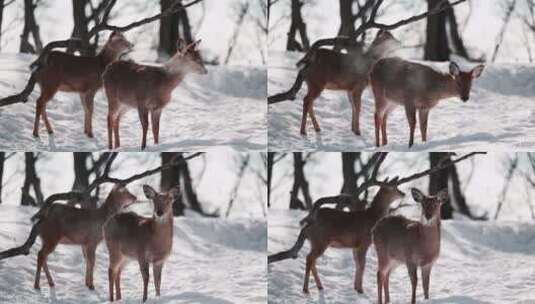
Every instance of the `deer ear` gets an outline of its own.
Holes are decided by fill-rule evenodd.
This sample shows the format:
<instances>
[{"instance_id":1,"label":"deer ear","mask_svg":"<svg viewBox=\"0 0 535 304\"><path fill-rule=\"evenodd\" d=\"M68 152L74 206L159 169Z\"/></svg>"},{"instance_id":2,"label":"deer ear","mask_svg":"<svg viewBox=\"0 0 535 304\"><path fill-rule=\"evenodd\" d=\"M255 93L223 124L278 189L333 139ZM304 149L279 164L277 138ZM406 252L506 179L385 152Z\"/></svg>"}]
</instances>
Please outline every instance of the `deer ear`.
<instances>
[{"instance_id":1,"label":"deer ear","mask_svg":"<svg viewBox=\"0 0 535 304\"><path fill-rule=\"evenodd\" d=\"M419 190L415 188L411 188L411 193L413 197L413 198L416 202L420 202L420 203L424 201L425 195Z\"/></svg>"},{"instance_id":2,"label":"deer ear","mask_svg":"<svg viewBox=\"0 0 535 304\"><path fill-rule=\"evenodd\" d=\"M148 199L152 199L156 197L157 193L151 186L147 185L143 185L143 190L145 195Z\"/></svg>"},{"instance_id":3,"label":"deer ear","mask_svg":"<svg viewBox=\"0 0 535 304\"><path fill-rule=\"evenodd\" d=\"M460 73L460 69L458 65L454 62L450 62L449 69L449 73L453 76L457 77Z\"/></svg>"},{"instance_id":4,"label":"deer ear","mask_svg":"<svg viewBox=\"0 0 535 304\"><path fill-rule=\"evenodd\" d=\"M484 69L484 65L478 65L472 70L471 74L473 79L480 77Z\"/></svg>"},{"instance_id":5,"label":"deer ear","mask_svg":"<svg viewBox=\"0 0 535 304\"><path fill-rule=\"evenodd\" d=\"M178 52L182 52L182 50L186 47L186 43L182 38L178 38L176 45L177 49Z\"/></svg>"},{"instance_id":6,"label":"deer ear","mask_svg":"<svg viewBox=\"0 0 535 304\"><path fill-rule=\"evenodd\" d=\"M436 197L443 203L447 201L449 197L448 193L448 189L446 188L444 189L443 189L436 194Z\"/></svg>"}]
</instances>

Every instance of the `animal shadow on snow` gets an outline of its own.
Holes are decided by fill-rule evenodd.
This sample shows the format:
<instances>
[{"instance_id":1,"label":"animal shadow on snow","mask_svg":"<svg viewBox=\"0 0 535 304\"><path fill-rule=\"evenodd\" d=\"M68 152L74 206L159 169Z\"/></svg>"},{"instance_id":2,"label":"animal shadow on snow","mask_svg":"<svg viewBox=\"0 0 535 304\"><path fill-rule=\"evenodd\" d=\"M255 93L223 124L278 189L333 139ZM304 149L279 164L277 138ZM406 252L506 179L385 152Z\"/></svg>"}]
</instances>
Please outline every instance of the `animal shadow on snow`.
<instances>
[{"instance_id":1,"label":"animal shadow on snow","mask_svg":"<svg viewBox=\"0 0 535 304\"><path fill-rule=\"evenodd\" d=\"M178 303L187 303L198 304L196 303L203 304L232 304L233 302L215 297L210 295L197 292L187 291L189 292L184 292L172 295L164 295L158 298L154 298L152 300L156 300L157 303ZM150 297L147 303L152 303Z\"/></svg>"},{"instance_id":2,"label":"animal shadow on snow","mask_svg":"<svg viewBox=\"0 0 535 304\"><path fill-rule=\"evenodd\" d=\"M437 304L454 304L452 303L459 304L489 304L492 302L488 302L475 299L471 297L465 296L450 296L448 297L436 299L432 299L431 298L430 303Z\"/></svg>"}]
</instances>

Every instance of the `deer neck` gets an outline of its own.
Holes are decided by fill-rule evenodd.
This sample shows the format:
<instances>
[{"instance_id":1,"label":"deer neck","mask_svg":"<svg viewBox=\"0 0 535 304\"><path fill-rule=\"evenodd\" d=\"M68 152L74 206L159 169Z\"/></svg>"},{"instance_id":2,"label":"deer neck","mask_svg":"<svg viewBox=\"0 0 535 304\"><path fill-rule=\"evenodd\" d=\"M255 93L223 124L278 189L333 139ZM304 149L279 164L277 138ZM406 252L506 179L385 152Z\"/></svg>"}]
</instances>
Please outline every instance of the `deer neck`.
<instances>
[{"instance_id":1,"label":"deer neck","mask_svg":"<svg viewBox=\"0 0 535 304\"><path fill-rule=\"evenodd\" d=\"M430 220L426 220L422 214L421 225L421 232L420 237L424 243L428 245L428 250L436 252L439 251L440 246L441 232L441 217L440 213L436 215Z\"/></svg>"},{"instance_id":2,"label":"deer neck","mask_svg":"<svg viewBox=\"0 0 535 304\"><path fill-rule=\"evenodd\" d=\"M379 191L374 198L369 208L367 209L377 218L381 218L387 215L391 204L393 200L389 195L381 190L379 190Z\"/></svg>"},{"instance_id":3,"label":"deer neck","mask_svg":"<svg viewBox=\"0 0 535 304\"><path fill-rule=\"evenodd\" d=\"M105 222L112 217L118 212L118 208L115 205L117 204L112 199L108 197L104 203L97 209L98 218L104 222Z\"/></svg>"},{"instance_id":4,"label":"deer neck","mask_svg":"<svg viewBox=\"0 0 535 304\"><path fill-rule=\"evenodd\" d=\"M158 218L154 216L153 215L152 227L153 225L153 230L156 234L166 236L170 236L172 239L173 231L173 222L174 218L172 212L170 212L164 217Z\"/></svg>"},{"instance_id":5,"label":"deer neck","mask_svg":"<svg viewBox=\"0 0 535 304\"><path fill-rule=\"evenodd\" d=\"M120 54L110 48L106 45L105 45L103 49L99 52L97 56L99 57L104 67L111 63L115 61L119 58Z\"/></svg>"},{"instance_id":6,"label":"deer neck","mask_svg":"<svg viewBox=\"0 0 535 304\"><path fill-rule=\"evenodd\" d=\"M458 95L456 82L454 77L452 75L448 74L440 74L439 77L440 83L442 83L442 85L437 86L440 90L439 94L440 99L448 98L457 96Z\"/></svg>"}]
</instances>

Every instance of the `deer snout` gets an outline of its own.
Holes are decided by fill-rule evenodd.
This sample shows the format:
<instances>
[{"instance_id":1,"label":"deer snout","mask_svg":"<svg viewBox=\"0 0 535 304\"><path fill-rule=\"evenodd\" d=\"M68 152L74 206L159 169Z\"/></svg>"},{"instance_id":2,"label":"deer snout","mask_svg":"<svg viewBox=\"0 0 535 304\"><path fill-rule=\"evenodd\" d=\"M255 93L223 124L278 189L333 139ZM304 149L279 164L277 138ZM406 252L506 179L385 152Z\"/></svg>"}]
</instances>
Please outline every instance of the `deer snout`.
<instances>
[{"instance_id":1,"label":"deer snout","mask_svg":"<svg viewBox=\"0 0 535 304\"><path fill-rule=\"evenodd\" d=\"M157 216L161 217L163 215L163 211L159 210L157 210L156 213Z\"/></svg>"}]
</instances>

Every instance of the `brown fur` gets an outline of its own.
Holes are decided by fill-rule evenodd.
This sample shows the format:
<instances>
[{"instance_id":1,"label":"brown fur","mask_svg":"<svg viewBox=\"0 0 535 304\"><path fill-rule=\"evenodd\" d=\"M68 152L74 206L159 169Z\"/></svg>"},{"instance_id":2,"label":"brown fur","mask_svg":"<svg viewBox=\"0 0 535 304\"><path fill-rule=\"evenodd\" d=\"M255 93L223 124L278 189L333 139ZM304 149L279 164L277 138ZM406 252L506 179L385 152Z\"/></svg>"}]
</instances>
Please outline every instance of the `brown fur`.
<instances>
[{"instance_id":1,"label":"brown fur","mask_svg":"<svg viewBox=\"0 0 535 304\"><path fill-rule=\"evenodd\" d=\"M95 94L102 85L102 75L107 65L112 62L118 59L120 55L133 46L118 32L113 32L104 47L98 55L94 56L77 56L58 51L54 51L49 54L45 64L38 73L37 81L41 89L41 94L36 103L36 114L34 122L33 136L39 137L39 119L42 118L49 134L53 133L52 126L47 118L46 105L53 97L57 91L72 92L79 93L85 114L84 123L84 133L89 137L93 137L92 128L92 118L94 99Z\"/></svg>"},{"instance_id":2,"label":"brown fur","mask_svg":"<svg viewBox=\"0 0 535 304\"><path fill-rule=\"evenodd\" d=\"M472 81L482 73L484 66L480 65L468 72L462 72L454 62L450 63L450 74L441 73L427 66L411 62L396 57L394 58L385 58L378 61L373 68L370 75L370 80L375 99L375 128L376 146L388 144L387 135L387 119L390 112L398 105L404 106L409 125L410 134L409 147L414 144L414 133L416 125L416 113L418 110L422 139L424 143L427 139L427 124L430 109L437 105L441 99L458 96L465 102L469 99Z\"/></svg>"},{"instance_id":3,"label":"brown fur","mask_svg":"<svg viewBox=\"0 0 535 304\"><path fill-rule=\"evenodd\" d=\"M429 299L430 271L440 252L440 225L440 213L441 203L447 199L447 191L442 191L436 196L427 197L418 190L413 188L412 193L415 200L422 204L422 220L429 223L413 221L401 216L389 216L379 221L373 231L373 239L378 258L377 286L378 290L378 303L382 304L382 295L383 289L385 294L385 303L389 303L390 299L389 292L389 277L392 269L400 263L406 264L410 277L412 289L411 303L415 304L415 297L417 281L417 268L420 267L422 272L424 293L425 299Z\"/></svg>"},{"instance_id":4,"label":"brown fur","mask_svg":"<svg viewBox=\"0 0 535 304\"><path fill-rule=\"evenodd\" d=\"M81 245L86 261L86 279L85 284L90 289L94 289L93 280L93 270L95 262L95 252L98 245L102 239L102 228L105 222L115 214L124 205L135 201L136 197L129 193L127 189L121 186L116 185L100 208L96 209L82 209L60 204L55 204L50 207L46 215L42 220L39 235L42 241L42 247L38 254L37 265L34 288L39 290L41 268L44 269L49 285L53 287L54 283L47 264L47 258L49 254L53 252L55 248L58 244L76 245Z\"/></svg>"},{"instance_id":5,"label":"brown fur","mask_svg":"<svg viewBox=\"0 0 535 304\"><path fill-rule=\"evenodd\" d=\"M109 106L108 115L108 137L109 149L120 147L119 124L122 114L129 108L137 108L142 128L142 149L146 148L146 139L149 123L148 118L150 112L154 143L159 144L159 128L160 116L163 109L171 100L171 93L182 81L188 72L203 74L207 73L199 55L195 48L199 41L194 43L182 48L162 67L157 67L138 64L132 61L119 61L110 65L104 75L104 84Z\"/></svg>"},{"instance_id":6,"label":"brown fur","mask_svg":"<svg viewBox=\"0 0 535 304\"><path fill-rule=\"evenodd\" d=\"M316 267L316 261L324 252L328 247L341 248L352 248L356 267L354 287L359 293L363 293L362 281L363 277L367 251L371 243L371 230L378 220L388 214L390 204L405 195L394 186L381 186L370 206L366 210L351 212L347 212L324 208L318 211L314 221L304 228L305 236L309 240L311 247L310 251L306 258L306 264L305 279L303 289L304 294L309 292L308 284L311 270L318 289L323 289Z\"/></svg>"},{"instance_id":7,"label":"brown fur","mask_svg":"<svg viewBox=\"0 0 535 304\"><path fill-rule=\"evenodd\" d=\"M154 213L152 218L145 218L132 213L119 214L108 222L104 229L104 234L110 257L110 264L108 273L109 279L109 295L110 301L114 301L114 288L116 292L116 301L121 299L120 277L127 258L137 259L143 279L143 301L147 301L147 290L149 278L149 264L153 264L153 270L156 295L160 296L161 275L164 262L171 252L173 237L173 212L172 207L174 198L177 194L176 189L166 194L161 194L145 184L143 187L145 194L154 204Z\"/></svg>"},{"instance_id":8,"label":"brown fur","mask_svg":"<svg viewBox=\"0 0 535 304\"><path fill-rule=\"evenodd\" d=\"M360 135L359 123L359 119L361 104L361 95L368 83L368 75L374 62L383 56L390 48L392 42L397 43L397 40L387 31L379 31L367 52L362 52L362 50L357 48L352 52L345 54L331 50L323 49L319 49L314 52L309 62L302 71L303 75L308 87L308 92L304 99L301 127L300 131L302 135L306 134L307 113L310 116L316 132L320 132L320 127L315 115L313 108L314 101L325 89L347 91L348 97L352 107L352 130L356 135Z\"/></svg>"}]
</instances>

